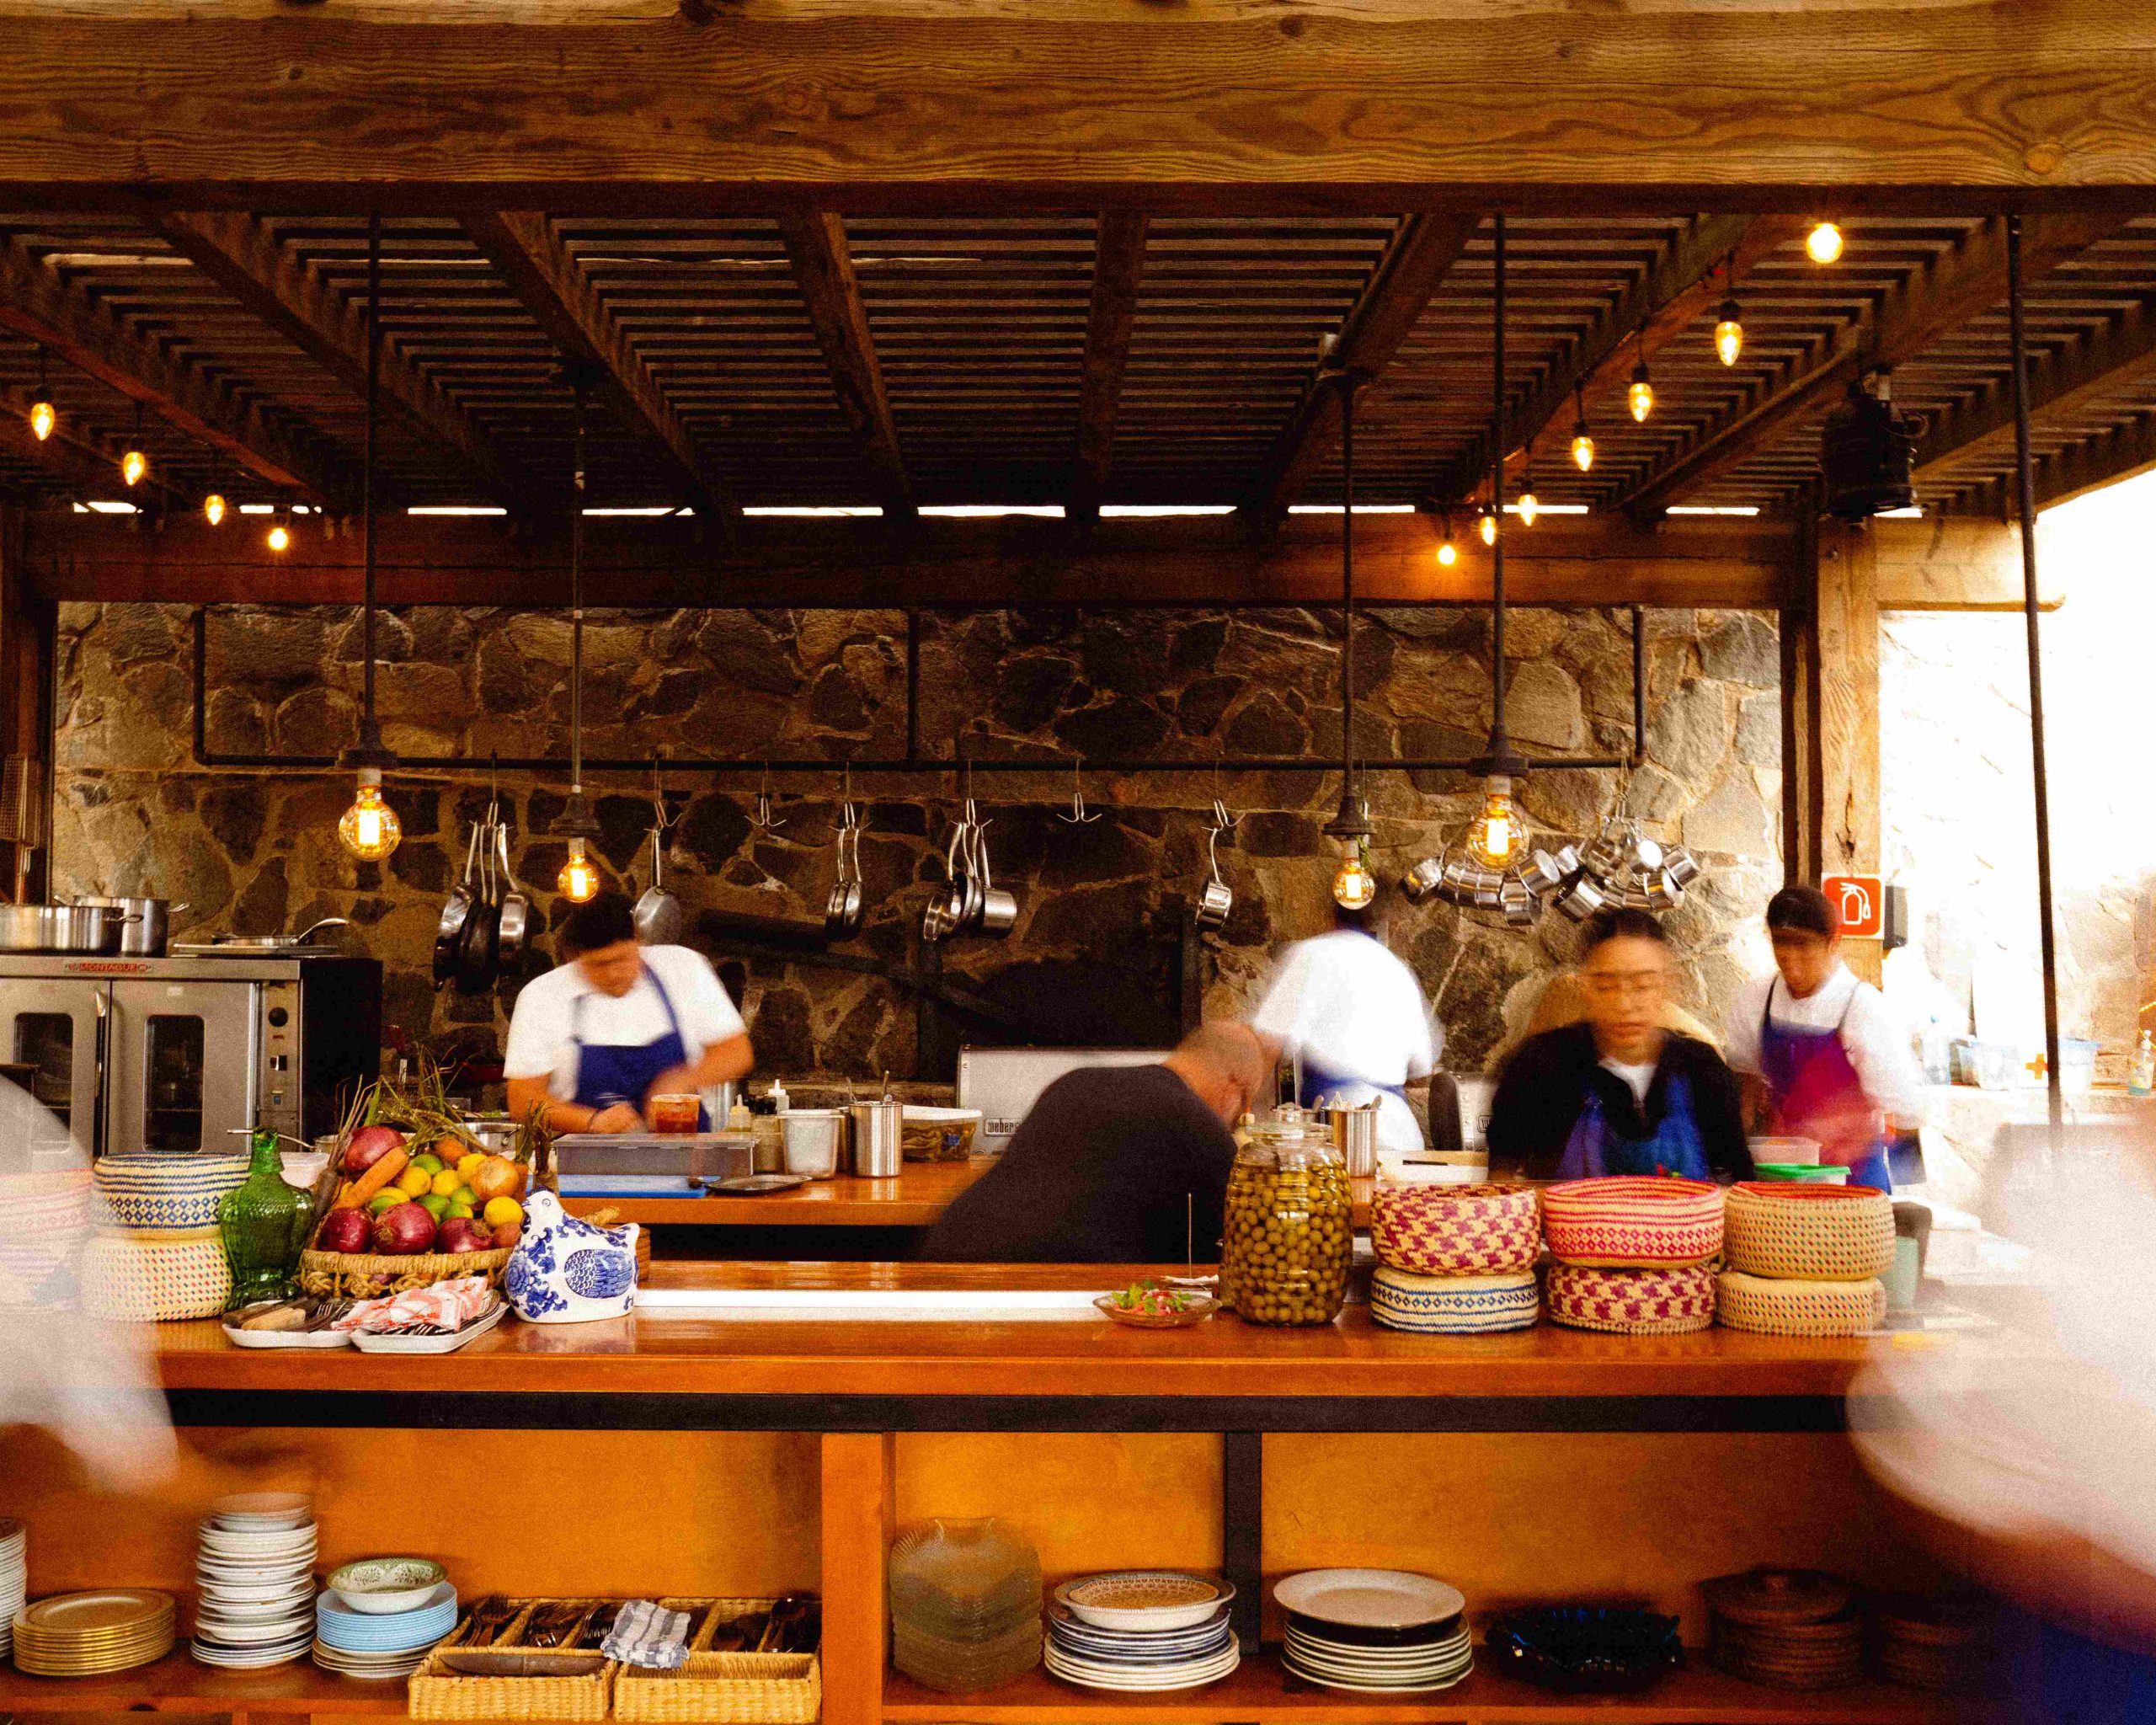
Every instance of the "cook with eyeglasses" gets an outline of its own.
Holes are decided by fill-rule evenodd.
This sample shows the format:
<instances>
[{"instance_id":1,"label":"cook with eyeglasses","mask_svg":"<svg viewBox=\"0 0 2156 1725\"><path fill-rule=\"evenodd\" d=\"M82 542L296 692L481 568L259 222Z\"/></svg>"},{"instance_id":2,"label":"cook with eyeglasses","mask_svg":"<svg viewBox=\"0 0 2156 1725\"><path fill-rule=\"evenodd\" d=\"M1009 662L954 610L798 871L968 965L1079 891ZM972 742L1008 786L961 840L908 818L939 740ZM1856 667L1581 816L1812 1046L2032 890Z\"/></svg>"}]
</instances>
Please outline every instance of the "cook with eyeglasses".
<instances>
[{"instance_id":1,"label":"cook with eyeglasses","mask_svg":"<svg viewBox=\"0 0 2156 1725\"><path fill-rule=\"evenodd\" d=\"M1615 1175L1667 1175L1720 1180L1750 1178L1754 1172L1746 1142L1738 1082L1710 1045L1665 1028L1665 1009L1672 986L1672 955L1668 936L1652 916L1640 910L1598 912L1583 928L1578 976L1588 1015L1581 1021L1528 1039L1507 1063L1493 1098L1486 1134L1492 1178L1569 1179Z\"/></svg>"}]
</instances>

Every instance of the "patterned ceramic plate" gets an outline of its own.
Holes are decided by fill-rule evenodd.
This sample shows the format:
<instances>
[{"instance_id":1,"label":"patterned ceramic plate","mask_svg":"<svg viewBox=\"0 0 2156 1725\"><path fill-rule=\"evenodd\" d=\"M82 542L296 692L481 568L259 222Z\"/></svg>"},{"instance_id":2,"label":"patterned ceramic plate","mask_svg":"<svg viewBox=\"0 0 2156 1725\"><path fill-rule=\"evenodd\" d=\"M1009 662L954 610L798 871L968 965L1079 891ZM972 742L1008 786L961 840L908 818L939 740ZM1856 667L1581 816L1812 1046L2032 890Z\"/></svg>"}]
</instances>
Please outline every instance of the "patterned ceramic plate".
<instances>
[{"instance_id":1,"label":"patterned ceramic plate","mask_svg":"<svg viewBox=\"0 0 2156 1725\"><path fill-rule=\"evenodd\" d=\"M1232 1583L1181 1572L1132 1571L1107 1573L1071 1579L1057 1587L1054 1598L1081 1621L1110 1629L1156 1632L1185 1628L1207 1621L1235 1595Z\"/></svg>"}]
</instances>

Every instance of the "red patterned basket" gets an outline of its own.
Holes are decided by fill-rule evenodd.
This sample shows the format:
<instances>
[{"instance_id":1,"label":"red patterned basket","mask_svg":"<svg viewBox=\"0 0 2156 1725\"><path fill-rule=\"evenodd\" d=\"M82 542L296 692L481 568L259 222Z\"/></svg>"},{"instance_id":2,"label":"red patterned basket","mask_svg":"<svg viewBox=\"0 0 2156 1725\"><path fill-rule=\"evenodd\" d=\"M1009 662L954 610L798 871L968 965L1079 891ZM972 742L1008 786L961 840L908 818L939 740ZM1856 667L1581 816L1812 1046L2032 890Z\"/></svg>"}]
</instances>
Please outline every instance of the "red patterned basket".
<instances>
[{"instance_id":1,"label":"red patterned basket","mask_svg":"<svg viewBox=\"0 0 2156 1725\"><path fill-rule=\"evenodd\" d=\"M1684 1333L1707 1329L1714 1322L1716 1307L1716 1273L1703 1266L1630 1270L1558 1264L1550 1270L1545 1296L1545 1311L1552 1321L1572 1327L1633 1335Z\"/></svg>"},{"instance_id":2,"label":"red patterned basket","mask_svg":"<svg viewBox=\"0 0 2156 1725\"><path fill-rule=\"evenodd\" d=\"M1725 1230L1730 1268L1753 1276L1801 1280L1863 1282L1881 1275L1894 1263L1896 1241L1892 1203L1886 1193L1870 1187L1771 1182L1741 1183L1728 1190Z\"/></svg>"},{"instance_id":3,"label":"red patterned basket","mask_svg":"<svg viewBox=\"0 0 2156 1725\"><path fill-rule=\"evenodd\" d=\"M1722 1189L1710 1183L1660 1177L1612 1177L1561 1183L1543 1189L1544 1233L1552 1254L1565 1264L1611 1268L1663 1268L1705 1263L1721 1253L1725 1236Z\"/></svg>"},{"instance_id":4,"label":"red patterned basket","mask_svg":"<svg viewBox=\"0 0 2156 1725\"><path fill-rule=\"evenodd\" d=\"M1531 1269L1540 1250L1541 1223L1536 1189L1526 1184L1379 1185L1372 1197L1370 1236L1380 1263L1416 1275L1436 1277L1501 1275Z\"/></svg>"}]
</instances>

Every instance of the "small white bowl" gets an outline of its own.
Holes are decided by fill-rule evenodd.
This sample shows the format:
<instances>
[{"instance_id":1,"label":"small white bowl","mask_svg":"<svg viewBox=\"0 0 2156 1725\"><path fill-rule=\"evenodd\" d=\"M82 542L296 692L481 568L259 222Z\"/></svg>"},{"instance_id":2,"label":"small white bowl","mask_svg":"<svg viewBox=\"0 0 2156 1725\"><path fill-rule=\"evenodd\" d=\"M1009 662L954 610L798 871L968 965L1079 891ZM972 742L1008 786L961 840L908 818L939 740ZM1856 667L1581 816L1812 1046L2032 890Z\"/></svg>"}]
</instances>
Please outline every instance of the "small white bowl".
<instances>
[{"instance_id":1,"label":"small white bowl","mask_svg":"<svg viewBox=\"0 0 2156 1725\"><path fill-rule=\"evenodd\" d=\"M383 1557L358 1560L341 1567L328 1578L328 1587L354 1612L372 1616L387 1616L415 1610L425 1605L447 1577L443 1566L430 1560L414 1557Z\"/></svg>"}]
</instances>

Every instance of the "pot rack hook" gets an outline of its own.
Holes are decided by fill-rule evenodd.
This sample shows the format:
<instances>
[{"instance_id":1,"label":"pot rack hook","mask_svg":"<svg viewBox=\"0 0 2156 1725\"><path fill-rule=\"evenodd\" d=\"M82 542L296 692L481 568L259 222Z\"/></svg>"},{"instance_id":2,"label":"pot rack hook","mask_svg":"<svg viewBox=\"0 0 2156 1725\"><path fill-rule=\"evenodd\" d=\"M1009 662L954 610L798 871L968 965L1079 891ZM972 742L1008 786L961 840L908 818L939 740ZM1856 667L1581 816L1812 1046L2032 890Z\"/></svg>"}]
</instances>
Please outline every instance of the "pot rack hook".
<instances>
[{"instance_id":1,"label":"pot rack hook","mask_svg":"<svg viewBox=\"0 0 2156 1725\"><path fill-rule=\"evenodd\" d=\"M1075 826L1097 822L1102 817L1101 812L1088 812L1082 791L1082 757L1074 756L1072 760L1073 785L1071 812L1067 814L1059 814L1058 818Z\"/></svg>"},{"instance_id":2,"label":"pot rack hook","mask_svg":"<svg viewBox=\"0 0 2156 1725\"><path fill-rule=\"evenodd\" d=\"M767 833L776 831L787 824L782 819L774 819L772 814L773 798L771 788L771 766L767 758L763 764L762 776L756 798L756 813L754 825L758 830Z\"/></svg>"},{"instance_id":3,"label":"pot rack hook","mask_svg":"<svg viewBox=\"0 0 2156 1725\"><path fill-rule=\"evenodd\" d=\"M651 761L655 826L662 833L669 830L675 821L668 814L662 775L662 756L655 751Z\"/></svg>"}]
</instances>

